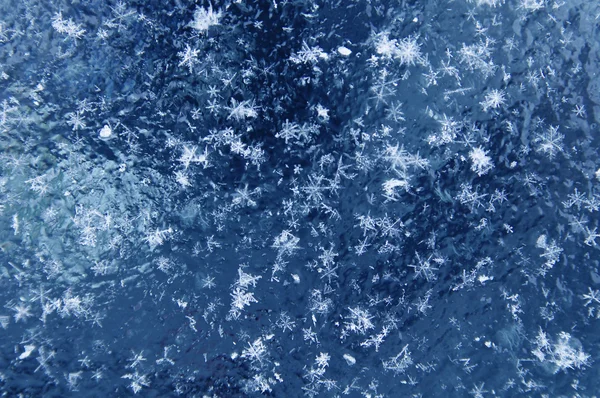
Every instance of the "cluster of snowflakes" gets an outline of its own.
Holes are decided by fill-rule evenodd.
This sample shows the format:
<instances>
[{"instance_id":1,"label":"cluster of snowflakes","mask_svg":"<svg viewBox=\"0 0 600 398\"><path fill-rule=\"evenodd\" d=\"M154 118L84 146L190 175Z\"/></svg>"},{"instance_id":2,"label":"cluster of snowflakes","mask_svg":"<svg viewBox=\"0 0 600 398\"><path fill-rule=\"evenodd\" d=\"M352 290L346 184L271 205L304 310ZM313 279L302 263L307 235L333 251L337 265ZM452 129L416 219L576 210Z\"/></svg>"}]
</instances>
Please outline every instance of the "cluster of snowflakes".
<instances>
[{"instance_id":1,"label":"cluster of snowflakes","mask_svg":"<svg viewBox=\"0 0 600 398\"><path fill-rule=\"evenodd\" d=\"M135 1L61 0L50 5L24 0L18 4L0 4L0 204L0 275L1 391L10 396L76 395L78 391L98 391L98 395L183 396L494 396L592 396L600 387L589 371L599 354L600 284L599 266L600 158L598 154L600 112L599 3L582 0L323 1L319 0Z\"/></svg>"}]
</instances>

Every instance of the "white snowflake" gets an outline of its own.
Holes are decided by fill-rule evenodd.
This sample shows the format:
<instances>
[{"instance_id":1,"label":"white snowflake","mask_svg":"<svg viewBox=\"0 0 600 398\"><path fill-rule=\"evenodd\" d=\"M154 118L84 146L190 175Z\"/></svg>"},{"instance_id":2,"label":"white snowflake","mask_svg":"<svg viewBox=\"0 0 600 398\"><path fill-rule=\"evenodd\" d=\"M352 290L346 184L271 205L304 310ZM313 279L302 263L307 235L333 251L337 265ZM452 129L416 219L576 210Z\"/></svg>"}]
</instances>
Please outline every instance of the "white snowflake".
<instances>
[{"instance_id":1,"label":"white snowflake","mask_svg":"<svg viewBox=\"0 0 600 398\"><path fill-rule=\"evenodd\" d=\"M207 9L198 7L194 14L194 19L191 23L190 26L201 34L207 32L211 26L219 25L219 21L222 16L222 12L220 11L215 12L211 6Z\"/></svg>"},{"instance_id":2,"label":"white snowflake","mask_svg":"<svg viewBox=\"0 0 600 398\"><path fill-rule=\"evenodd\" d=\"M374 317L365 310L359 307L355 307L353 308L349 308L350 313L349 317L349 321L345 323L344 330L348 330L360 334L365 334L369 329L373 329L374 325L370 320Z\"/></svg>"},{"instance_id":3,"label":"white snowflake","mask_svg":"<svg viewBox=\"0 0 600 398\"><path fill-rule=\"evenodd\" d=\"M472 160L471 170L475 172L480 176L481 176L489 172L494 166L490 158L487 154L487 152L480 147L471 150L468 157Z\"/></svg>"},{"instance_id":4,"label":"white snowflake","mask_svg":"<svg viewBox=\"0 0 600 398\"><path fill-rule=\"evenodd\" d=\"M556 155L558 153L563 151L563 142L564 136L558 132L558 126L550 126L549 128L541 133L537 134L533 141L538 144L537 151L546 154L548 158L553 159Z\"/></svg>"},{"instance_id":5,"label":"white snowflake","mask_svg":"<svg viewBox=\"0 0 600 398\"><path fill-rule=\"evenodd\" d=\"M486 112L490 109L496 109L506 105L506 96L504 91L495 89L491 89L484 97L484 101L480 102L484 112Z\"/></svg>"},{"instance_id":6,"label":"white snowflake","mask_svg":"<svg viewBox=\"0 0 600 398\"><path fill-rule=\"evenodd\" d=\"M244 349L241 356L248 359L252 362L257 362L262 363L267 352L266 347L263 342L262 338L258 338L253 342L248 344L248 348Z\"/></svg>"},{"instance_id":7,"label":"white snowflake","mask_svg":"<svg viewBox=\"0 0 600 398\"><path fill-rule=\"evenodd\" d=\"M191 74L193 67L198 61L199 50L193 49L188 45L186 43L186 49L176 54L182 59L178 65L179 66L184 66L188 68Z\"/></svg>"},{"instance_id":8,"label":"white snowflake","mask_svg":"<svg viewBox=\"0 0 600 398\"><path fill-rule=\"evenodd\" d=\"M15 322L18 322L22 320L25 320L33 315L31 313L31 308L22 304L18 304L20 305L17 305L12 308L15 312L14 316Z\"/></svg>"},{"instance_id":9,"label":"white snowflake","mask_svg":"<svg viewBox=\"0 0 600 398\"><path fill-rule=\"evenodd\" d=\"M420 46L417 42L416 38L411 36L411 37L404 38L397 43L397 47L395 53L395 57L399 59L400 63L403 65L407 65L411 66L418 62L422 62L423 58L422 54L420 50Z\"/></svg>"}]
</instances>

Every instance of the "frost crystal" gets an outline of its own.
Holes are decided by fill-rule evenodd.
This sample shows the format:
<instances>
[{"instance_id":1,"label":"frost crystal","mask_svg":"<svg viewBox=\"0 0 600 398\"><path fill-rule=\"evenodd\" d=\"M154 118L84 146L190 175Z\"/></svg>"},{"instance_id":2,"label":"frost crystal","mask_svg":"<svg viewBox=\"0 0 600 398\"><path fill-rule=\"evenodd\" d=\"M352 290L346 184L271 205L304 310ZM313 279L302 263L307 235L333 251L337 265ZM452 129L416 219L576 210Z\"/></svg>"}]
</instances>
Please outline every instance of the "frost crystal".
<instances>
[{"instance_id":1,"label":"frost crystal","mask_svg":"<svg viewBox=\"0 0 600 398\"><path fill-rule=\"evenodd\" d=\"M194 20L190 24L190 26L201 34L203 34L207 32L211 26L219 25L220 21L222 17L222 12L220 11L214 12L211 4L208 9L198 7L194 13Z\"/></svg>"},{"instance_id":2,"label":"frost crystal","mask_svg":"<svg viewBox=\"0 0 600 398\"><path fill-rule=\"evenodd\" d=\"M493 164L490 157L486 155L488 152L484 150L480 147L474 149L469 153L469 157L472 162L471 169L475 172L480 176L486 174L493 168Z\"/></svg>"}]
</instances>

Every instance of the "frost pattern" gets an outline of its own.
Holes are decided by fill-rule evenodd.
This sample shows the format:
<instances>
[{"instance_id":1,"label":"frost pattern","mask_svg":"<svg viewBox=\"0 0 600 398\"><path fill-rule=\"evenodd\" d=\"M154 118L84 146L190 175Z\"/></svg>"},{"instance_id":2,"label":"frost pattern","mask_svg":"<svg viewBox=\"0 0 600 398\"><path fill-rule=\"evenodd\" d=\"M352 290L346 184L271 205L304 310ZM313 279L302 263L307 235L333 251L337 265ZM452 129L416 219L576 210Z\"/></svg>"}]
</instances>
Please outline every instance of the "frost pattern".
<instances>
[{"instance_id":1,"label":"frost pattern","mask_svg":"<svg viewBox=\"0 0 600 398\"><path fill-rule=\"evenodd\" d=\"M600 301L598 269L600 195L598 18L600 9L597 1L503 0L407 1L375 0L337 1L312 0L42 1L0 1L0 309L1 351L0 390L7 396L107 396L316 397L593 396L600 388L595 372Z\"/></svg>"}]
</instances>

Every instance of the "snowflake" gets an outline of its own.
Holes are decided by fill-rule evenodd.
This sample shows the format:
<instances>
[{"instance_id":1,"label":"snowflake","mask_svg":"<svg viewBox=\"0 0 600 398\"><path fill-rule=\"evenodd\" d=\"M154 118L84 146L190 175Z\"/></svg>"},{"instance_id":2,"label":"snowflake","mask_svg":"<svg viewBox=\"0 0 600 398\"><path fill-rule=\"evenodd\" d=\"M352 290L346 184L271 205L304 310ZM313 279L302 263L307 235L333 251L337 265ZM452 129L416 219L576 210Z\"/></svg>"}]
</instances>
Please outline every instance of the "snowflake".
<instances>
[{"instance_id":1,"label":"snowflake","mask_svg":"<svg viewBox=\"0 0 600 398\"><path fill-rule=\"evenodd\" d=\"M302 329L303 333L303 337L304 341L308 341L311 343L319 344L319 340L317 335L316 333L312 331L312 327L311 327L307 329Z\"/></svg>"},{"instance_id":2,"label":"snowflake","mask_svg":"<svg viewBox=\"0 0 600 398\"><path fill-rule=\"evenodd\" d=\"M577 188L575 188L573 193L569 194L568 197L568 201L563 201L562 203L565 208L570 208L574 206L576 206L578 210L581 210L581 206L585 203L585 198L584 194L579 192Z\"/></svg>"},{"instance_id":3,"label":"snowflake","mask_svg":"<svg viewBox=\"0 0 600 398\"><path fill-rule=\"evenodd\" d=\"M31 313L31 308L22 304L18 304L20 305L15 306L12 308L15 312L14 316L15 322L18 322L22 320L25 320L33 315Z\"/></svg>"},{"instance_id":4,"label":"snowflake","mask_svg":"<svg viewBox=\"0 0 600 398\"><path fill-rule=\"evenodd\" d=\"M297 123L293 122L291 123L287 119L282 126L281 130L275 134L275 137L284 139L285 143L288 144L290 140L297 140L300 127Z\"/></svg>"},{"instance_id":5,"label":"snowflake","mask_svg":"<svg viewBox=\"0 0 600 398\"><path fill-rule=\"evenodd\" d=\"M586 300L584 306L588 306L589 305L593 302L600 304L600 291L596 290L592 290L592 289L588 287L589 291L589 293L582 295L582 298Z\"/></svg>"},{"instance_id":6,"label":"snowflake","mask_svg":"<svg viewBox=\"0 0 600 398\"><path fill-rule=\"evenodd\" d=\"M87 127L81 110L76 112L70 112L65 115L67 119L66 123L72 126L72 130L75 131L82 129L84 129Z\"/></svg>"},{"instance_id":7,"label":"snowflake","mask_svg":"<svg viewBox=\"0 0 600 398\"><path fill-rule=\"evenodd\" d=\"M191 163L202 164L204 169L209 166L208 157L208 150L206 146L203 153L195 154L198 149L197 146L189 146L185 145L183 148L183 152L178 160L182 165L187 170Z\"/></svg>"},{"instance_id":8,"label":"snowflake","mask_svg":"<svg viewBox=\"0 0 600 398\"><path fill-rule=\"evenodd\" d=\"M391 167L399 176L404 178L407 177L407 172L409 168L418 169L426 169L429 165L429 161L419 156L419 154L411 154L406 151L402 145L399 149L398 145L393 146L388 145L385 149L383 158L390 163Z\"/></svg>"},{"instance_id":9,"label":"snowflake","mask_svg":"<svg viewBox=\"0 0 600 398\"><path fill-rule=\"evenodd\" d=\"M315 361L318 367L324 368L328 366L331 358L329 354L327 353L321 353L316 357Z\"/></svg>"},{"instance_id":10,"label":"snowflake","mask_svg":"<svg viewBox=\"0 0 600 398\"><path fill-rule=\"evenodd\" d=\"M177 53L181 60L178 66L184 66L188 68L191 74L193 67L198 61L199 50L193 49L187 44L185 50Z\"/></svg>"},{"instance_id":11,"label":"snowflake","mask_svg":"<svg viewBox=\"0 0 600 398\"><path fill-rule=\"evenodd\" d=\"M175 172L175 179L177 183L179 183L182 188L186 188L191 186L192 185L187 174L183 171L180 170Z\"/></svg>"},{"instance_id":12,"label":"snowflake","mask_svg":"<svg viewBox=\"0 0 600 398\"><path fill-rule=\"evenodd\" d=\"M350 321L346 322L344 330L349 330L355 333L361 334L365 334L367 330L375 328L371 320L373 317L365 310L359 307L349 308L350 313L349 318Z\"/></svg>"},{"instance_id":13,"label":"snowflake","mask_svg":"<svg viewBox=\"0 0 600 398\"><path fill-rule=\"evenodd\" d=\"M263 374L256 374L252 379L247 381L246 384L245 389L249 391L258 392L264 394L272 391L271 384L274 380L270 378L266 378Z\"/></svg>"},{"instance_id":14,"label":"snowflake","mask_svg":"<svg viewBox=\"0 0 600 398\"><path fill-rule=\"evenodd\" d=\"M393 371L395 375L396 374L404 373L409 366L413 363L411 356L411 354L408 350L408 345L405 345L401 351L395 356L386 361L382 361L384 369Z\"/></svg>"},{"instance_id":15,"label":"snowflake","mask_svg":"<svg viewBox=\"0 0 600 398\"><path fill-rule=\"evenodd\" d=\"M434 267L430 264L431 255L426 259L422 259L418 253L416 253L417 263L416 265L410 265L408 266L415 269L415 274L414 278L422 277L426 279L428 282L435 281L438 277L433 273L439 269Z\"/></svg>"},{"instance_id":16,"label":"snowflake","mask_svg":"<svg viewBox=\"0 0 600 398\"><path fill-rule=\"evenodd\" d=\"M392 105L387 109L386 113L386 117L389 119L393 120L394 122L398 122L405 121L404 112L403 114L402 108L403 104L400 102L395 102L397 103L392 103Z\"/></svg>"},{"instance_id":17,"label":"snowflake","mask_svg":"<svg viewBox=\"0 0 600 398\"><path fill-rule=\"evenodd\" d=\"M521 0L520 3L518 7L519 9L523 9L529 12L533 12L542 9L544 6L544 1L546 0Z\"/></svg>"},{"instance_id":18,"label":"snowflake","mask_svg":"<svg viewBox=\"0 0 600 398\"><path fill-rule=\"evenodd\" d=\"M474 190L471 184L461 184L461 190L458 194L455 199L459 200L461 204L469 206L472 212L477 208L484 205L482 201L488 194L479 194L477 186Z\"/></svg>"},{"instance_id":19,"label":"snowflake","mask_svg":"<svg viewBox=\"0 0 600 398\"><path fill-rule=\"evenodd\" d=\"M463 44L463 47L459 50L460 62L467 65L468 69L472 71L479 70L486 78L492 75L496 67L491 60L492 51L490 47L491 41L487 40L476 44L467 45Z\"/></svg>"},{"instance_id":20,"label":"snowflake","mask_svg":"<svg viewBox=\"0 0 600 398\"><path fill-rule=\"evenodd\" d=\"M156 259L156 262L157 268L163 272L168 273L173 269L174 265L172 261L166 257L162 256L161 256Z\"/></svg>"},{"instance_id":21,"label":"snowflake","mask_svg":"<svg viewBox=\"0 0 600 398\"><path fill-rule=\"evenodd\" d=\"M472 160L471 170L475 172L480 176L485 174L494 167L490 157L487 156L487 152L480 147L471 150L468 157Z\"/></svg>"},{"instance_id":22,"label":"snowflake","mask_svg":"<svg viewBox=\"0 0 600 398\"><path fill-rule=\"evenodd\" d=\"M284 230L280 235L276 237L272 246L278 250L278 257L281 257L285 255L289 256L294 254L295 251L299 249L298 243L300 239L292 234L288 230Z\"/></svg>"},{"instance_id":23,"label":"snowflake","mask_svg":"<svg viewBox=\"0 0 600 398\"><path fill-rule=\"evenodd\" d=\"M330 116L329 115L329 109L328 109L324 107L320 104L317 104L317 106L315 108L317 115L322 122L326 122L329 121Z\"/></svg>"},{"instance_id":24,"label":"snowflake","mask_svg":"<svg viewBox=\"0 0 600 398\"><path fill-rule=\"evenodd\" d=\"M551 160L555 157L557 153L563 151L562 141L564 138L563 134L558 133L558 126L550 126L548 129L541 133L537 134L533 141L533 142L538 144L537 150L547 155Z\"/></svg>"},{"instance_id":25,"label":"snowflake","mask_svg":"<svg viewBox=\"0 0 600 398\"><path fill-rule=\"evenodd\" d=\"M202 279L202 288L212 289L213 288L217 285L216 284L214 281L215 278L210 276L207 276Z\"/></svg>"},{"instance_id":26,"label":"snowflake","mask_svg":"<svg viewBox=\"0 0 600 398\"><path fill-rule=\"evenodd\" d=\"M137 371L132 374L127 374L121 377L124 378L132 380L129 386L133 391L135 395L136 394L141 391L143 387L148 387L150 386L150 382L148 380L146 375L140 375Z\"/></svg>"},{"instance_id":27,"label":"snowflake","mask_svg":"<svg viewBox=\"0 0 600 398\"><path fill-rule=\"evenodd\" d=\"M376 52L386 58L391 59L393 56L396 50L397 41L393 39L389 40L388 33L382 33L378 35L377 40L375 47L376 47Z\"/></svg>"},{"instance_id":28,"label":"snowflake","mask_svg":"<svg viewBox=\"0 0 600 398\"><path fill-rule=\"evenodd\" d=\"M135 368L140 365L141 365L141 363L146 361L146 359L143 355L143 350L138 353L136 355L136 353L132 351L133 356L129 360L131 363L126 367L129 368Z\"/></svg>"},{"instance_id":29,"label":"snowflake","mask_svg":"<svg viewBox=\"0 0 600 398\"><path fill-rule=\"evenodd\" d=\"M258 115L256 106L255 106L253 101L247 100L239 102L232 98L231 101L231 107L225 107L230 112L227 118L228 120L232 118L238 121L242 120L246 118L254 118Z\"/></svg>"},{"instance_id":30,"label":"snowflake","mask_svg":"<svg viewBox=\"0 0 600 398\"><path fill-rule=\"evenodd\" d=\"M296 53L291 55L289 59L295 64L313 64L317 63L321 59L326 61L329 57L319 46L309 47L307 43L303 42L302 46L302 50Z\"/></svg>"},{"instance_id":31,"label":"snowflake","mask_svg":"<svg viewBox=\"0 0 600 398\"><path fill-rule=\"evenodd\" d=\"M504 4L504 0L468 0L471 2L475 2L477 6L479 6L486 5L491 7L495 7L499 5Z\"/></svg>"},{"instance_id":32,"label":"snowflake","mask_svg":"<svg viewBox=\"0 0 600 398\"><path fill-rule=\"evenodd\" d=\"M287 313L283 312L282 312L279 317L279 318L276 323L276 326L280 328L285 332L286 328L287 329L291 332L295 326L295 323Z\"/></svg>"},{"instance_id":33,"label":"snowflake","mask_svg":"<svg viewBox=\"0 0 600 398\"><path fill-rule=\"evenodd\" d=\"M257 338L253 343L249 343L247 348L243 350L242 354L242 358L246 358L253 362L257 362L262 363L267 352L266 348L261 338Z\"/></svg>"},{"instance_id":34,"label":"snowflake","mask_svg":"<svg viewBox=\"0 0 600 398\"><path fill-rule=\"evenodd\" d=\"M76 317L81 317L85 315L89 314L89 308L91 305L91 297L86 297L82 298L79 296L74 296L70 290L67 290L62 298L62 306L58 308L58 312L62 318L67 317L73 315Z\"/></svg>"},{"instance_id":35,"label":"snowflake","mask_svg":"<svg viewBox=\"0 0 600 398\"><path fill-rule=\"evenodd\" d=\"M158 246L162 245L166 239L168 239L174 232L172 228L167 229L163 230L156 229L147 234L143 240L147 242L152 250Z\"/></svg>"},{"instance_id":36,"label":"snowflake","mask_svg":"<svg viewBox=\"0 0 600 398\"><path fill-rule=\"evenodd\" d=\"M232 298L232 302L231 307L229 314L233 319L237 319L241 314L241 310L243 310L245 306L249 306L252 302L253 303L259 302L254 298L254 294L238 287L231 293Z\"/></svg>"},{"instance_id":37,"label":"snowflake","mask_svg":"<svg viewBox=\"0 0 600 398\"><path fill-rule=\"evenodd\" d=\"M308 176L309 182L306 186L302 187L302 191L307 194L307 201L314 203L321 203L324 198L323 194L326 190L330 190L332 188L330 186L325 184L327 180L324 176L320 175L312 174Z\"/></svg>"},{"instance_id":38,"label":"snowflake","mask_svg":"<svg viewBox=\"0 0 600 398\"><path fill-rule=\"evenodd\" d=\"M560 256L563 250L563 249L557 246L554 240L547 242L547 236L542 234L538 238L536 242L536 247L544 250L544 253L539 256L546 260L545 264L544 264L546 268L550 269L560 260Z\"/></svg>"},{"instance_id":39,"label":"snowflake","mask_svg":"<svg viewBox=\"0 0 600 398\"><path fill-rule=\"evenodd\" d=\"M374 346L377 353L379 350L380 346L384 341L385 337L389 334L389 329L386 325L379 334L375 335L373 335L366 340L359 344L363 347L369 347Z\"/></svg>"},{"instance_id":40,"label":"snowflake","mask_svg":"<svg viewBox=\"0 0 600 398\"><path fill-rule=\"evenodd\" d=\"M376 99L376 107L379 107L380 104L387 104L386 98L390 97L395 95L398 84L398 79L388 79L389 73L385 68L380 74L378 78L376 83L371 87L370 86L370 90L375 95L369 99Z\"/></svg>"},{"instance_id":41,"label":"snowflake","mask_svg":"<svg viewBox=\"0 0 600 398\"><path fill-rule=\"evenodd\" d=\"M323 293L316 289L311 292L311 296L309 300L309 310L314 313L325 315L330 312L333 306L333 301L329 298L323 297Z\"/></svg>"},{"instance_id":42,"label":"snowflake","mask_svg":"<svg viewBox=\"0 0 600 398\"><path fill-rule=\"evenodd\" d=\"M319 258L322 262L323 266L333 265L335 263L335 259L338 255L339 254L334 252L333 244L330 245L332 246L328 249L322 248L320 249L324 252L319 256Z\"/></svg>"},{"instance_id":43,"label":"snowflake","mask_svg":"<svg viewBox=\"0 0 600 398\"><path fill-rule=\"evenodd\" d=\"M319 134L319 130L318 126L312 124L304 123L302 126L294 122L290 122L286 119L282 126L281 130L276 133L274 137L284 139L285 143L287 144L291 141L297 144L302 145L307 143L315 136Z\"/></svg>"},{"instance_id":44,"label":"snowflake","mask_svg":"<svg viewBox=\"0 0 600 398\"><path fill-rule=\"evenodd\" d=\"M397 201L400 195L395 189L399 188L405 191L409 191L410 187L409 181L405 180L401 180L393 178L386 181L382 184L383 194L387 201Z\"/></svg>"},{"instance_id":45,"label":"snowflake","mask_svg":"<svg viewBox=\"0 0 600 398\"><path fill-rule=\"evenodd\" d=\"M248 188L247 182L243 188L237 188L235 193L233 194L233 198L232 203L237 206L249 206L253 207L257 205L256 201L252 200L252 196L260 193L260 188L257 188L251 191Z\"/></svg>"},{"instance_id":46,"label":"snowflake","mask_svg":"<svg viewBox=\"0 0 600 398\"><path fill-rule=\"evenodd\" d=\"M558 337L553 344L544 331L540 329L535 340L536 347L532 350L532 354L541 362L551 365L552 369L555 373L569 369L580 369L590 365L591 359L587 353L583 352L582 346L578 339L573 338L569 333L563 332L559 333Z\"/></svg>"},{"instance_id":47,"label":"snowflake","mask_svg":"<svg viewBox=\"0 0 600 398\"><path fill-rule=\"evenodd\" d=\"M81 39L86 32L81 25L77 25L71 18L67 21L63 20L62 13L58 13L53 16L52 22L52 26L57 32L61 33L65 33L69 38L76 39Z\"/></svg>"},{"instance_id":48,"label":"snowflake","mask_svg":"<svg viewBox=\"0 0 600 398\"><path fill-rule=\"evenodd\" d=\"M505 92L501 90L493 89L484 96L484 101L480 102L484 112L486 112L490 109L496 109L502 106L506 105L506 99Z\"/></svg>"},{"instance_id":49,"label":"snowflake","mask_svg":"<svg viewBox=\"0 0 600 398\"><path fill-rule=\"evenodd\" d=\"M588 235L587 236L584 242L584 243L589 246L596 246L597 244L595 240L600 237L600 234L597 233L597 228L593 228L592 230L586 227L584 232Z\"/></svg>"},{"instance_id":50,"label":"snowflake","mask_svg":"<svg viewBox=\"0 0 600 398\"><path fill-rule=\"evenodd\" d=\"M250 274L244 272L241 267L238 270L238 280L235 284L235 286L238 286L244 289L246 289L250 286L255 287L258 280L259 280L263 277L261 276L254 276Z\"/></svg>"},{"instance_id":51,"label":"snowflake","mask_svg":"<svg viewBox=\"0 0 600 398\"><path fill-rule=\"evenodd\" d=\"M418 43L416 38L412 36L404 38L399 41L395 39L389 39L389 33L385 32L377 35L375 44L376 52L384 58L389 59L393 58L398 59L401 65L406 65L410 66L414 65L418 62L423 62L423 57Z\"/></svg>"},{"instance_id":52,"label":"snowflake","mask_svg":"<svg viewBox=\"0 0 600 398\"><path fill-rule=\"evenodd\" d=\"M483 389L485 383L481 382L478 386L476 385L475 384L473 388L469 393L475 398L482 398L484 397L484 393L487 393L488 391Z\"/></svg>"},{"instance_id":53,"label":"snowflake","mask_svg":"<svg viewBox=\"0 0 600 398\"><path fill-rule=\"evenodd\" d=\"M420 46L417 42L415 37L408 37L402 39L397 45L394 56L399 59L401 65L408 65L410 66L415 65L416 62L423 62L423 57L420 50Z\"/></svg>"},{"instance_id":54,"label":"snowflake","mask_svg":"<svg viewBox=\"0 0 600 398\"><path fill-rule=\"evenodd\" d=\"M196 10L194 14L194 19L190 26L201 34L206 33L211 26L219 25L219 21L222 16L222 11L214 12L211 4L208 9L204 9L199 7Z\"/></svg>"},{"instance_id":55,"label":"snowflake","mask_svg":"<svg viewBox=\"0 0 600 398\"><path fill-rule=\"evenodd\" d=\"M355 215L355 217L359 222L358 228L359 227L363 229L363 236L367 236L367 232L375 232L377 231L376 224L376 219L370 216L370 213L365 216L363 215Z\"/></svg>"}]
</instances>

